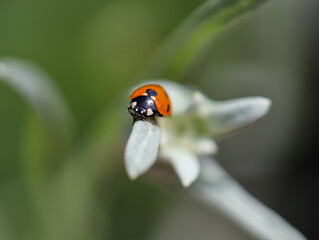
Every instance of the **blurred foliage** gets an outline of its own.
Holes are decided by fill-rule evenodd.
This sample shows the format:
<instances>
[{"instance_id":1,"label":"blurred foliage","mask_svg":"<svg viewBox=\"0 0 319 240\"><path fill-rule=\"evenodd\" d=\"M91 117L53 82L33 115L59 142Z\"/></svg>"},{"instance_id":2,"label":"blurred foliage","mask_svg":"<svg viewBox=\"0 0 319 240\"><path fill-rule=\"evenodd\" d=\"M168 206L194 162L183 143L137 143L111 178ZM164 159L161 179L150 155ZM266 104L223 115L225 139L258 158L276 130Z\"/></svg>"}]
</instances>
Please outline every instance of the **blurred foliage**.
<instances>
[{"instance_id":1,"label":"blurred foliage","mask_svg":"<svg viewBox=\"0 0 319 240\"><path fill-rule=\"evenodd\" d=\"M246 41L257 49L254 31L238 35L224 43L224 47L216 45L215 59L209 59L210 48L222 36L258 8L264 0L185 1L179 0L172 1L162 0L81 1L0 0L0 56L12 56L30 60L42 66L54 80L58 90L53 92L73 117L63 131L70 132L55 139L57 131L50 122L56 116L64 118L53 111L46 120L42 119L37 107L25 101L22 94L17 93L0 81L0 233L0 239L148 239L164 211L177 198L139 180L133 183L128 180L123 169L123 150L131 125L131 118L124 114L127 102L126 90L143 77L164 77L190 79L195 73L202 72L203 66L220 62L222 66L229 66L224 63L232 59L234 51L240 58L245 54L240 52ZM211 74L208 70L189 82L197 82L205 88L211 89ZM169 35L152 58L152 51ZM274 42L279 49L284 43ZM39 91L46 98L51 94ZM298 58L291 55L284 60Z\"/></svg>"},{"instance_id":2,"label":"blurred foliage","mask_svg":"<svg viewBox=\"0 0 319 240\"><path fill-rule=\"evenodd\" d=\"M223 1L208 1L200 7L185 20L182 23L172 35L163 45L159 50L150 68L151 70L151 78L155 76L170 79L179 79L183 73L184 75L191 63L198 62L198 55L203 54L212 43L220 38L231 27L238 26L238 23L258 9L265 1L254 1L256 0L248 1L225 0Z\"/></svg>"}]
</instances>

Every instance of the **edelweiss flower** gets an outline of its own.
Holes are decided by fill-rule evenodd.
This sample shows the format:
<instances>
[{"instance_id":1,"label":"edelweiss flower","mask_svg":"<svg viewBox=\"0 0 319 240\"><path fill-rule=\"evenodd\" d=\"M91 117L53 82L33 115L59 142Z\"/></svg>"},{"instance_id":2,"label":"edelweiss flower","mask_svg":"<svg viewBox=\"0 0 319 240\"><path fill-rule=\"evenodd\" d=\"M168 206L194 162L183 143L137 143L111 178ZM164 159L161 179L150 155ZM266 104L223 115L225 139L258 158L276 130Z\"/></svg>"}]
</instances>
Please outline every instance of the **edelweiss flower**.
<instances>
[{"instance_id":1,"label":"edelweiss flower","mask_svg":"<svg viewBox=\"0 0 319 240\"><path fill-rule=\"evenodd\" d=\"M156 80L151 82L162 86L166 91L171 100L172 108L172 117L157 118L156 123L148 121L137 121L135 122L125 150L125 164L128 175L131 179L135 179L152 167L156 160L169 162L176 172L184 187L190 186L198 177L201 170L201 164L200 160L203 156L216 154L218 149L213 139L215 137L235 132L253 123L267 113L271 104L269 99L262 97L250 97L218 102L210 99L197 90L194 90L173 82Z\"/></svg>"}]
</instances>

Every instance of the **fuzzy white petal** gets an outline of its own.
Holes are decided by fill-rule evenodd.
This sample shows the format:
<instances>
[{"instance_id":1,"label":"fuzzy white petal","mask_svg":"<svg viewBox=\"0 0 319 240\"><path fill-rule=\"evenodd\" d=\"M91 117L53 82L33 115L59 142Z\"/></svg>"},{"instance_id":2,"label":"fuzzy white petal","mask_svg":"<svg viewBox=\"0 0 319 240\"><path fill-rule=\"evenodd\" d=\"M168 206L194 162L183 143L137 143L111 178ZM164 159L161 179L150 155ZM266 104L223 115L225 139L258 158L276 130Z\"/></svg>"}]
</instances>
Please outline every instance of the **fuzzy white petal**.
<instances>
[{"instance_id":1,"label":"fuzzy white petal","mask_svg":"<svg viewBox=\"0 0 319 240\"><path fill-rule=\"evenodd\" d=\"M267 113L271 105L271 101L267 98L261 97L249 97L243 98L230 100L226 101L218 102L207 99L200 100L198 104L198 109L199 115L205 118L208 125L209 130L212 135L219 135L231 133L241 129L250 125L255 122L262 117Z\"/></svg>"},{"instance_id":2,"label":"fuzzy white petal","mask_svg":"<svg viewBox=\"0 0 319 240\"><path fill-rule=\"evenodd\" d=\"M155 163L156 159L161 136L161 131L158 126L147 121L137 121L134 125L125 150L125 164L126 170L128 174L131 179L135 179L139 176L144 173Z\"/></svg>"},{"instance_id":3,"label":"fuzzy white petal","mask_svg":"<svg viewBox=\"0 0 319 240\"><path fill-rule=\"evenodd\" d=\"M194 148L195 148L194 151L196 154L205 155L209 155L207 154L213 155L217 153L218 151L218 147L215 142L211 139L207 138L202 138L200 139L196 139L193 144Z\"/></svg>"},{"instance_id":4,"label":"fuzzy white petal","mask_svg":"<svg viewBox=\"0 0 319 240\"><path fill-rule=\"evenodd\" d=\"M162 157L170 162L176 172L182 183L184 187L188 187L198 178L200 171L200 163L198 158L192 153L184 149L175 147L168 147L164 149L161 152Z\"/></svg>"}]
</instances>

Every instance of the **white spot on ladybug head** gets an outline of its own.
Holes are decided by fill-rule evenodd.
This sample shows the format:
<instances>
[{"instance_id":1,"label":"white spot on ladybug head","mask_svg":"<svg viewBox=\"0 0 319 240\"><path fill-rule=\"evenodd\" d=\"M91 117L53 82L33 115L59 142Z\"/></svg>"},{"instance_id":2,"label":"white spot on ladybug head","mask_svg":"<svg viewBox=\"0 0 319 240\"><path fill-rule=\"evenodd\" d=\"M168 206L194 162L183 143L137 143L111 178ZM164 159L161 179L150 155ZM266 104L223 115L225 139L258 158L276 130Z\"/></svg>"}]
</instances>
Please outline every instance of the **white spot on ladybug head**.
<instances>
[{"instance_id":1,"label":"white spot on ladybug head","mask_svg":"<svg viewBox=\"0 0 319 240\"><path fill-rule=\"evenodd\" d=\"M149 97L154 101L156 100L156 97L154 96Z\"/></svg>"},{"instance_id":2,"label":"white spot on ladybug head","mask_svg":"<svg viewBox=\"0 0 319 240\"><path fill-rule=\"evenodd\" d=\"M147 116L149 116L153 115L153 111L149 108L147 110Z\"/></svg>"},{"instance_id":3,"label":"white spot on ladybug head","mask_svg":"<svg viewBox=\"0 0 319 240\"><path fill-rule=\"evenodd\" d=\"M144 96L145 96L149 95L146 93L141 94Z\"/></svg>"},{"instance_id":4,"label":"white spot on ladybug head","mask_svg":"<svg viewBox=\"0 0 319 240\"><path fill-rule=\"evenodd\" d=\"M137 102L132 102L131 105L132 109L133 107L134 109L137 104Z\"/></svg>"},{"instance_id":5,"label":"white spot on ladybug head","mask_svg":"<svg viewBox=\"0 0 319 240\"><path fill-rule=\"evenodd\" d=\"M138 112L138 108L135 108L135 111Z\"/></svg>"}]
</instances>

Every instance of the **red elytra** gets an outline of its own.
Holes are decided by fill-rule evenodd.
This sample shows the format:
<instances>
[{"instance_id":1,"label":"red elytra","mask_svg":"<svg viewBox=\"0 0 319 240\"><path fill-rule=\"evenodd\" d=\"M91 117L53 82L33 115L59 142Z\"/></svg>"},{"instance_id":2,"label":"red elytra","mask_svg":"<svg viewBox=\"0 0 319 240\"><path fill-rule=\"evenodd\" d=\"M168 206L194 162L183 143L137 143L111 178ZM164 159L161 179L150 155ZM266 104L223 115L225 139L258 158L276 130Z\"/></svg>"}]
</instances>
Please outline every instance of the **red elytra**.
<instances>
[{"instance_id":1,"label":"red elytra","mask_svg":"<svg viewBox=\"0 0 319 240\"><path fill-rule=\"evenodd\" d=\"M150 85L145 85L140 87L134 91L130 97L131 100L137 97L142 96L147 96L149 95L150 97L154 102L159 113L164 116L171 116L172 112L172 108L170 100L166 92L162 86L155 84L148 84Z\"/></svg>"}]
</instances>

